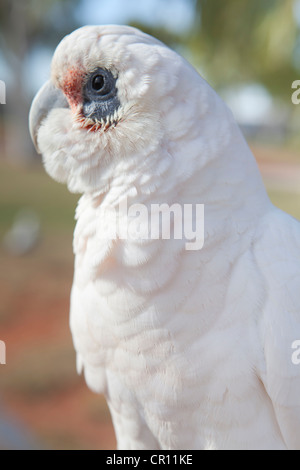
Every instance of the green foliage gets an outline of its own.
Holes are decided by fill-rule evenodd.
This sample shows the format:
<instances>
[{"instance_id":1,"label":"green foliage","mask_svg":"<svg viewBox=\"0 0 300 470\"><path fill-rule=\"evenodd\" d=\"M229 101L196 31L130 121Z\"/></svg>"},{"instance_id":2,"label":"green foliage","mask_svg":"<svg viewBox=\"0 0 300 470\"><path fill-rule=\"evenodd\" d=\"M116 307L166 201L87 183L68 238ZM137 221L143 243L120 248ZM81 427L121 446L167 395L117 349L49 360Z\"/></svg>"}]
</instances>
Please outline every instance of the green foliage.
<instances>
[{"instance_id":1,"label":"green foliage","mask_svg":"<svg viewBox=\"0 0 300 470\"><path fill-rule=\"evenodd\" d=\"M225 86L232 83L241 83L253 81L258 81L265 85L273 95L285 97L290 96L291 83L300 73L293 63L292 55L299 32L293 13L294 0L288 0L225 0L197 0L197 19L194 34L190 37L188 44L197 63L202 66L216 86Z\"/></svg>"},{"instance_id":2,"label":"green foliage","mask_svg":"<svg viewBox=\"0 0 300 470\"><path fill-rule=\"evenodd\" d=\"M259 82L265 86L273 96L290 100L291 92L291 83L300 76L300 64L295 64L293 57L300 32L293 13L295 0L198 0L194 2L195 14L193 27L180 36L162 29L138 24L143 30L157 37L186 56L211 84L217 88L253 82Z\"/></svg>"}]
</instances>

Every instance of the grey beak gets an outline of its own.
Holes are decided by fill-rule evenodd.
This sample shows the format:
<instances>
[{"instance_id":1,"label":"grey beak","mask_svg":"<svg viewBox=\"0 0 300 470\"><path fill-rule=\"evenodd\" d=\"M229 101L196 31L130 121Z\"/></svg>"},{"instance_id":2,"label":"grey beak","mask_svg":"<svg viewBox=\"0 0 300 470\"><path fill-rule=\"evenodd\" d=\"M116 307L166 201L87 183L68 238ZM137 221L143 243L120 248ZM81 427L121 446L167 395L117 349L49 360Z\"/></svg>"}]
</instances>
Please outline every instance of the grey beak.
<instances>
[{"instance_id":1,"label":"grey beak","mask_svg":"<svg viewBox=\"0 0 300 470\"><path fill-rule=\"evenodd\" d=\"M29 128L31 137L38 154L40 152L38 146L37 140L38 132L40 126L42 122L53 108L69 108L68 102L65 96L61 90L57 88L48 80L39 91L35 97L32 103L29 115Z\"/></svg>"}]
</instances>

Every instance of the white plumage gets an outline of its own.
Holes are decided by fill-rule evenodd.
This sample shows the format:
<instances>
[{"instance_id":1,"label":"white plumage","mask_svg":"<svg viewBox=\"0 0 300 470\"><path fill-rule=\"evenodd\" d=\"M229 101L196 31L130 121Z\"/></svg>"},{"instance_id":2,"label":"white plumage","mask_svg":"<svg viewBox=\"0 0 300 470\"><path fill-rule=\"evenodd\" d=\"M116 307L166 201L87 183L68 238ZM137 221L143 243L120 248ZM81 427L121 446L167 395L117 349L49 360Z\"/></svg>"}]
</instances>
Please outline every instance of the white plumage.
<instances>
[{"instance_id":1,"label":"white plumage","mask_svg":"<svg viewBox=\"0 0 300 470\"><path fill-rule=\"evenodd\" d=\"M49 174L55 179L66 183L71 191L83 193L76 212L77 224L74 236L75 272L71 303L71 327L78 358L78 370L83 369L90 389L106 395L115 428L119 449L300 449L300 366L292 361L292 343L300 337L300 230L298 222L273 206L269 201L254 159L229 110L213 90L184 59L155 39L133 28L122 26L94 26L81 28L65 38L57 48L52 65L51 80L34 101L31 112L31 131ZM186 251L185 240L155 240L113 239L108 235L114 212L125 197L129 204L139 203L149 207L154 203L205 204L205 240L202 250ZM108 95L95 97L96 87L102 79L109 89ZM66 97L61 102L45 97L48 88ZM117 212L122 226L125 215Z\"/></svg>"}]
</instances>

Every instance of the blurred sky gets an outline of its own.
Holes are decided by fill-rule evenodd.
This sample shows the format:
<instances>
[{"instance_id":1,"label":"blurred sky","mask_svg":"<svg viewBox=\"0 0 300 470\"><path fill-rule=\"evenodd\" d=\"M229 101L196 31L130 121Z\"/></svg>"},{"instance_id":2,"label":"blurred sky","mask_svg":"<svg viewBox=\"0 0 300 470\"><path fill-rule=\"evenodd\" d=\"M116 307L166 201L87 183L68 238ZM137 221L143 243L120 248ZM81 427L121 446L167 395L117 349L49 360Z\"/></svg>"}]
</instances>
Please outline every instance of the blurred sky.
<instances>
[{"instance_id":1,"label":"blurred sky","mask_svg":"<svg viewBox=\"0 0 300 470\"><path fill-rule=\"evenodd\" d=\"M102 4L97 0L83 0L77 11L77 18L81 23L90 24L128 23L131 21L137 20L145 24L154 24L157 26L162 26L174 32L181 32L189 28L193 21L194 10L191 2L184 0L125 0L111 0Z\"/></svg>"},{"instance_id":2,"label":"blurred sky","mask_svg":"<svg viewBox=\"0 0 300 470\"><path fill-rule=\"evenodd\" d=\"M293 7L294 12L294 16L299 26L300 26L300 0L295 0L294 3L294 9Z\"/></svg>"},{"instance_id":3,"label":"blurred sky","mask_svg":"<svg viewBox=\"0 0 300 470\"><path fill-rule=\"evenodd\" d=\"M76 10L75 17L80 25L95 24L128 24L135 21L140 22L146 25L154 25L164 27L169 30L180 33L192 26L194 15L194 10L192 2L185 0L111 0L104 2L99 2L99 0L82 0ZM25 69L26 81L29 85L29 93L34 94L41 85L47 80L53 51L49 49L38 47L33 52L29 58ZM31 70L35 71L34 75Z\"/></svg>"}]
</instances>

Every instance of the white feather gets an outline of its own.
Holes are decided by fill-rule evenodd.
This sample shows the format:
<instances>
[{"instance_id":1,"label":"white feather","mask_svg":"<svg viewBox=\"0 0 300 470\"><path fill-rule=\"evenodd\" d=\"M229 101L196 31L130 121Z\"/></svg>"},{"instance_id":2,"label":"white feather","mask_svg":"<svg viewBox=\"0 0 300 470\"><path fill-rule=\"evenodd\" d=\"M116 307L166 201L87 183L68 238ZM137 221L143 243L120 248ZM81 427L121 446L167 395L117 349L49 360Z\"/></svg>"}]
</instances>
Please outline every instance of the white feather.
<instances>
[{"instance_id":1,"label":"white feather","mask_svg":"<svg viewBox=\"0 0 300 470\"><path fill-rule=\"evenodd\" d=\"M117 77L118 94L121 105L118 115L118 124L105 131L89 132L81 127L72 110L57 110L50 113L39 130L38 141L49 175L67 183L71 191L84 193L77 210L77 225L74 238L76 262L71 308L71 325L75 346L89 385L93 390L106 395L115 427L119 449L300 449L300 367L291 362L291 343L300 337L300 238L299 223L272 206L267 196L254 159L229 110L217 95L189 64L157 40L133 28L113 26L83 28L64 39L57 49L52 66L52 82L60 88L66 73L78 66L87 72L100 66L111 70ZM154 203L205 203L205 240L203 249L195 252L185 250L182 240L124 240L107 236L112 223L112 213L104 208L116 208L126 195L130 204L142 203L149 207Z\"/></svg>"}]
</instances>

